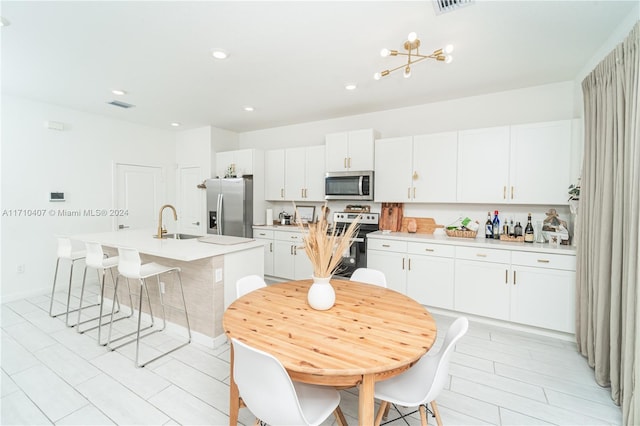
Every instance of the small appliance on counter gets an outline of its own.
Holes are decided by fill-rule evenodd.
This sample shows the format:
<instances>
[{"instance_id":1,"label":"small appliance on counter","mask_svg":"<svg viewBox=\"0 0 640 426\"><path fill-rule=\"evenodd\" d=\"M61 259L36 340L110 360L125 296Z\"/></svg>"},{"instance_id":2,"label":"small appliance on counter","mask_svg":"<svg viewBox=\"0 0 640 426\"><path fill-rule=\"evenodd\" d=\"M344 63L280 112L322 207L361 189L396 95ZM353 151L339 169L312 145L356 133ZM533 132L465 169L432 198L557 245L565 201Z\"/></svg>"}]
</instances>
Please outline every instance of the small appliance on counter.
<instances>
[{"instance_id":1,"label":"small appliance on counter","mask_svg":"<svg viewBox=\"0 0 640 426\"><path fill-rule=\"evenodd\" d=\"M283 225L291 225L291 221L292 215L284 211L282 211L279 215L280 224Z\"/></svg>"}]
</instances>

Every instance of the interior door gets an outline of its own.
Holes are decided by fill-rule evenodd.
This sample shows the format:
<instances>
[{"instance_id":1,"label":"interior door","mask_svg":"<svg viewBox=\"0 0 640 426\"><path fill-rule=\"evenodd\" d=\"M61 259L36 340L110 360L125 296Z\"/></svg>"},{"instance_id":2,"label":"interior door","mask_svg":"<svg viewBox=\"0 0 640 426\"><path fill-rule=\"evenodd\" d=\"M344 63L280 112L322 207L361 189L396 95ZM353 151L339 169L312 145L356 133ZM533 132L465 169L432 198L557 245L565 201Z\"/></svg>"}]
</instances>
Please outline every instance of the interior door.
<instances>
[{"instance_id":1,"label":"interior door","mask_svg":"<svg viewBox=\"0 0 640 426\"><path fill-rule=\"evenodd\" d=\"M205 228L204 207L206 195L206 191L197 187L202 183L201 171L199 166L192 167L181 167L179 171L179 185L180 191L178 209L178 220L179 228L182 233L198 235L204 235L206 232Z\"/></svg>"},{"instance_id":2,"label":"interior door","mask_svg":"<svg viewBox=\"0 0 640 426\"><path fill-rule=\"evenodd\" d=\"M114 189L115 206L118 211L126 211L125 215L115 217L115 229L140 228L157 228L157 217L160 206L161 195L163 194L163 167L125 164L116 163Z\"/></svg>"}]
</instances>

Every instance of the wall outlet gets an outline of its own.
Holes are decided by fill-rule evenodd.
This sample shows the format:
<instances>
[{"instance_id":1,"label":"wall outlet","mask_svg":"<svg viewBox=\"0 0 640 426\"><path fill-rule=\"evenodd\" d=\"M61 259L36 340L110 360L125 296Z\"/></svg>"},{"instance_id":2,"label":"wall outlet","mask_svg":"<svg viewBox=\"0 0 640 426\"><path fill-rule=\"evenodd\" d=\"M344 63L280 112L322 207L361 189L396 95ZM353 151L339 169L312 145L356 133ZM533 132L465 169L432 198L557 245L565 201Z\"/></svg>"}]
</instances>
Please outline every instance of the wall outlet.
<instances>
[{"instance_id":1,"label":"wall outlet","mask_svg":"<svg viewBox=\"0 0 640 426\"><path fill-rule=\"evenodd\" d=\"M217 268L215 271L215 282L221 282L223 278L222 272L223 272L222 268Z\"/></svg>"},{"instance_id":2,"label":"wall outlet","mask_svg":"<svg viewBox=\"0 0 640 426\"><path fill-rule=\"evenodd\" d=\"M25 271L26 265L24 264L19 264L17 267L17 272L18 274L22 274L26 272Z\"/></svg>"},{"instance_id":3,"label":"wall outlet","mask_svg":"<svg viewBox=\"0 0 640 426\"><path fill-rule=\"evenodd\" d=\"M165 292L165 283L161 281L160 284L160 291L163 295Z\"/></svg>"}]
</instances>

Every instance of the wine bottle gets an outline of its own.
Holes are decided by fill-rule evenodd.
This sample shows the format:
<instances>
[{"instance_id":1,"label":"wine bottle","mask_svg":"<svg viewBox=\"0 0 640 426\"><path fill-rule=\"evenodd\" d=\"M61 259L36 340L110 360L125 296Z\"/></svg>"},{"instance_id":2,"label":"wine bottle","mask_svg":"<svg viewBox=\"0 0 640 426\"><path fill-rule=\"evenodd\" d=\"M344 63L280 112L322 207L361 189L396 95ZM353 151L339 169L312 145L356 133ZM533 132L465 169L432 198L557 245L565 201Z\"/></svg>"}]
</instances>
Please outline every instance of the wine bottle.
<instances>
[{"instance_id":1,"label":"wine bottle","mask_svg":"<svg viewBox=\"0 0 640 426\"><path fill-rule=\"evenodd\" d=\"M492 224L493 238L495 239L499 239L500 237L500 222L498 214L498 210L494 210L494 218Z\"/></svg>"},{"instance_id":2,"label":"wine bottle","mask_svg":"<svg viewBox=\"0 0 640 426\"><path fill-rule=\"evenodd\" d=\"M515 235L515 231L513 217L511 217L509 224L509 236L514 237Z\"/></svg>"},{"instance_id":3,"label":"wine bottle","mask_svg":"<svg viewBox=\"0 0 640 426\"><path fill-rule=\"evenodd\" d=\"M493 226L492 224L490 212L488 212L488 215L487 220L485 224L485 238L490 239L488 238L493 238Z\"/></svg>"},{"instance_id":4,"label":"wine bottle","mask_svg":"<svg viewBox=\"0 0 640 426\"><path fill-rule=\"evenodd\" d=\"M516 224L514 228L514 235L515 237L522 236L523 234L522 226L521 226L520 222L516 222Z\"/></svg>"},{"instance_id":5,"label":"wine bottle","mask_svg":"<svg viewBox=\"0 0 640 426\"><path fill-rule=\"evenodd\" d=\"M531 215L529 212L527 223L524 232L524 242L529 243L533 243L534 241L534 230L531 221Z\"/></svg>"}]
</instances>

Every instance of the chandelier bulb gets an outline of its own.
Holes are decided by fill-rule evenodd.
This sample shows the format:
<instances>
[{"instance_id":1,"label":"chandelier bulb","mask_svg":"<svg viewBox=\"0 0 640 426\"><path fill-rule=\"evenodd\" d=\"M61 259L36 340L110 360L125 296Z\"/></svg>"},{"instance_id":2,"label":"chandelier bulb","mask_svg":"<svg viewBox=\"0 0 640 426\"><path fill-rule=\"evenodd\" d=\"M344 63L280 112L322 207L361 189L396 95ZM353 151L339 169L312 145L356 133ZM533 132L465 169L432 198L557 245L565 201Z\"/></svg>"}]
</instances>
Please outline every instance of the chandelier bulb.
<instances>
[{"instance_id":1,"label":"chandelier bulb","mask_svg":"<svg viewBox=\"0 0 640 426\"><path fill-rule=\"evenodd\" d=\"M451 44L449 44L444 47L443 52L448 55L449 54L453 52L454 48L455 47Z\"/></svg>"},{"instance_id":2,"label":"chandelier bulb","mask_svg":"<svg viewBox=\"0 0 640 426\"><path fill-rule=\"evenodd\" d=\"M410 78L411 76L411 70L409 65L408 64L405 68L403 76L405 77L403 78Z\"/></svg>"},{"instance_id":3,"label":"chandelier bulb","mask_svg":"<svg viewBox=\"0 0 640 426\"><path fill-rule=\"evenodd\" d=\"M413 42L417 40L417 34L414 32L410 32L408 35L408 40L409 42Z\"/></svg>"},{"instance_id":4,"label":"chandelier bulb","mask_svg":"<svg viewBox=\"0 0 640 426\"><path fill-rule=\"evenodd\" d=\"M376 80L380 80L382 76L380 72L376 72L374 75L374 79Z\"/></svg>"},{"instance_id":5,"label":"chandelier bulb","mask_svg":"<svg viewBox=\"0 0 640 426\"><path fill-rule=\"evenodd\" d=\"M391 52L389 49L385 48L384 48L380 51L380 55L383 57L387 57L390 56Z\"/></svg>"},{"instance_id":6,"label":"chandelier bulb","mask_svg":"<svg viewBox=\"0 0 640 426\"><path fill-rule=\"evenodd\" d=\"M448 64L452 62L453 60L453 56L449 55L447 55L445 61L446 64Z\"/></svg>"}]
</instances>

